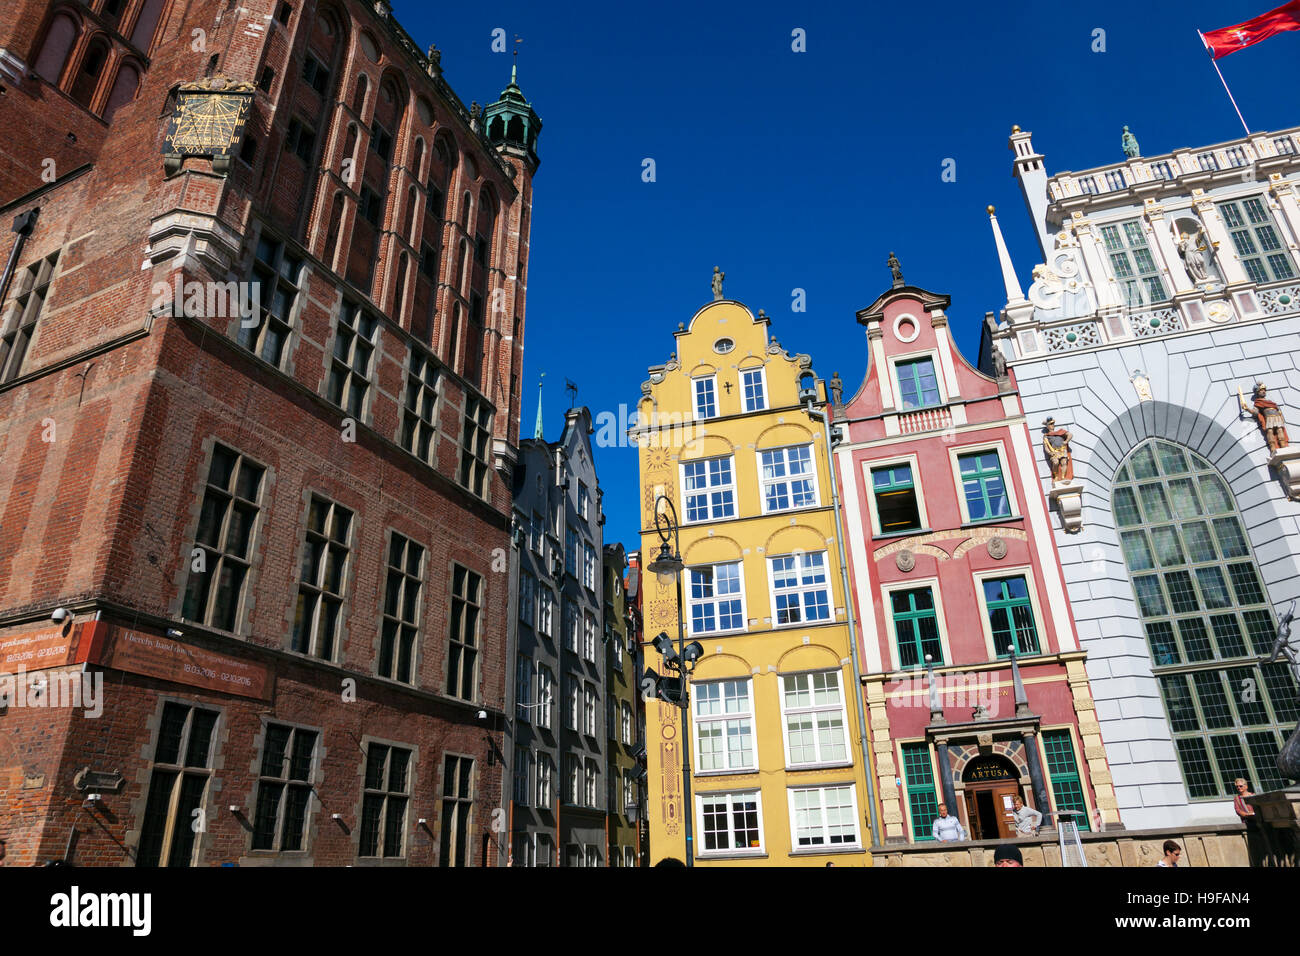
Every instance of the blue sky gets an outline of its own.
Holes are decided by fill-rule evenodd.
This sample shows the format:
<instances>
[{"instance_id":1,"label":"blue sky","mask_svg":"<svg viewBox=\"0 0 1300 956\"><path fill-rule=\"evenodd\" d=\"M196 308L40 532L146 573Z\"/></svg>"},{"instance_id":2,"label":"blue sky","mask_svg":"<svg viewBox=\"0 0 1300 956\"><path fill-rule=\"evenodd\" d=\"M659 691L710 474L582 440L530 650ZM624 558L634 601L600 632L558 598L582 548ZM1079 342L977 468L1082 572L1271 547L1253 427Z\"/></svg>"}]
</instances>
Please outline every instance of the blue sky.
<instances>
[{"instance_id":1,"label":"blue sky","mask_svg":"<svg viewBox=\"0 0 1300 956\"><path fill-rule=\"evenodd\" d=\"M820 376L839 371L850 394L866 374L866 342L853 314L889 286L886 256L896 251L908 282L952 297L949 319L960 348L973 359L983 315L1005 303L985 207L994 204L1023 284L1039 259L1034 233L1012 173L1007 137L1013 123L1031 132L1050 174L1121 161L1121 126L1130 125L1146 156L1236 138L1244 133L1196 33L1235 24L1277 6L1280 0L1187 0L1178 4L1101 0L1059 8L1039 3L927 3L844 11L803 3L495 4L488 8L396 0L397 18L422 46L437 43L447 79L465 102L494 100L509 79L511 56L490 51L494 27L521 37L518 80L542 119L526 318L523 431L533 432L538 374L544 370L546 438L558 438L569 378L594 414L634 405L648 366L662 363L675 346L671 332L709 300L713 265L726 271L726 295L773 316L771 332L789 350L810 353ZM1293 31L1218 61L1252 131L1300 125L1293 91L1300 33ZM596 449L607 520L604 540L639 541L636 450ZM806 289L807 313L790 311L795 288ZM790 49L795 28L806 31L806 53ZM643 159L655 159L656 182L642 182ZM955 160L956 182L942 181L944 160ZM1097 29L1105 30L1105 52L1091 51Z\"/></svg>"}]
</instances>

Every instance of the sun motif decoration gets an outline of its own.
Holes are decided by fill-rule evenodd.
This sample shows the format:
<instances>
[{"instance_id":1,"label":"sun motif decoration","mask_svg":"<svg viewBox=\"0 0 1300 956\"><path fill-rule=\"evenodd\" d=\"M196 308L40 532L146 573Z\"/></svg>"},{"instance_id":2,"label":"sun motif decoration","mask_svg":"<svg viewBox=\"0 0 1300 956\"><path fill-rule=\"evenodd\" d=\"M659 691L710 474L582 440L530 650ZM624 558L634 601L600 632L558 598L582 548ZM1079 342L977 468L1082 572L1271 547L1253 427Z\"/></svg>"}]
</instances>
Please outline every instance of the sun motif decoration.
<instances>
[{"instance_id":1,"label":"sun motif decoration","mask_svg":"<svg viewBox=\"0 0 1300 956\"><path fill-rule=\"evenodd\" d=\"M163 145L163 152L186 155L227 156L241 139L252 101L251 88L248 84L187 84L178 90L176 107L170 119Z\"/></svg>"}]
</instances>

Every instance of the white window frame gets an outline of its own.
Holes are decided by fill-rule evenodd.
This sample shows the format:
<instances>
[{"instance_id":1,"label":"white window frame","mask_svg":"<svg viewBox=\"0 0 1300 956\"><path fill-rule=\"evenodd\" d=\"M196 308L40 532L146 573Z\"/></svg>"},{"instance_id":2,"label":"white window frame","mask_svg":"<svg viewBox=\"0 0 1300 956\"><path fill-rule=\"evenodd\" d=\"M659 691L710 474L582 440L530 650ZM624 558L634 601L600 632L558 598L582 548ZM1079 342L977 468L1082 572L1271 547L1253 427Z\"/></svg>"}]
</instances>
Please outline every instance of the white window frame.
<instances>
[{"instance_id":1,"label":"white window frame","mask_svg":"<svg viewBox=\"0 0 1300 956\"><path fill-rule=\"evenodd\" d=\"M579 481L577 499L579 513L583 520L589 522L589 493L587 487L583 482Z\"/></svg>"},{"instance_id":2,"label":"white window frame","mask_svg":"<svg viewBox=\"0 0 1300 956\"><path fill-rule=\"evenodd\" d=\"M820 507L820 491L817 470L818 460L815 442L810 441L805 443L801 443L756 449L755 454L756 473L758 477L760 510L764 514L782 514ZM791 507L769 509L767 491L770 486L790 483L794 478L789 471L789 450L793 448L807 448L809 452L809 471L806 476L799 476L800 480L804 477L811 481L813 498L812 504L793 505L793 491L789 495L792 502ZM786 476L775 479L766 479L763 475L763 454L781 451L783 462L786 467Z\"/></svg>"},{"instance_id":3,"label":"white window frame","mask_svg":"<svg viewBox=\"0 0 1300 956\"><path fill-rule=\"evenodd\" d=\"M530 766L533 758L527 747L517 745L516 749L513 786L513 800L517 805L526 807L530 805L530 799L532 795L532 776Z\"/></svg>"},{"instance_id":4,"label":"white window frame","mask_svg":"<svg viewBox=\"0 0 1300 956\"><path fill-rule=\"evenodd\" d=\"M620 726L623 744L631 746L634 742L633 737L633 726L632 709L630 705L626 700L620 703Z\"/></svg>"},{"instance_id":5,"label":"white window frame","mask_svg":"<svg viewBox=\"0 0 1300 956\"><path fill-rule=\"evenodd\" d=\"M593 684L585 684L583 698L583 731L587 736L595 737L597 733L596 724L597 726L596 716L598 708L598 694Z\"/></svg>"},{"instance_id":6,"label":"white window frame","mask_svg":"<svg viewBox=\"0 0 1300 956\"><path fill-rule=\"evenodd\" d=\"M583 805L589 808L597 808L599 800L599 765L597 760L593 758L588 758L584 761L583 774Z\"/></svg>"},{"instance_id":7,"label":"white window frame","mask_svg":"<svg viewBox=\"0 0 1300 956\"><path fill-rule=\"evenodd\" d=\"M594 615L583 611L583 655L586 660L592 663L596 662L596 624Z\"/></svg>"},{"instance_id":8,"label":"white window frame","mask_svg":"<svg viewBox=\"0 0 1300 956\"><path fill-rule=\"evenodd\" d=\"M813 551L790 554L767 555L766 562L769 603L771 611L771 627L776 628L792 628L809 627L837 623L835 596L832 587L832 578L829 551ZM774 562L791 557L795 558L795 572L801 582L793 588L782 588L781 593L787 595L799 595L800 620L782 623L778 620L777 599ZM804 596L820 590L825 590L828 615L825 619L813 620L806 618ZM822 585L803 585L804 560L815 553L823 556L822 569L825 580Z\"/></svg>"},{"instance_id":9,"label":"white window frame","mask_svg":"<svg viewBox=\"0 0 1300 956\"><path fill-rule=\"evenodd\" d=\"M530 528L530 547L534 554L544 557L545 520L544 516L535 510L532 514L532 522Z\"/></svg>"},{"instance_id":10,"label":"white window frame","mask_svg":"<svg viewBox=\"0 0 1300 956\"><path fill-rule=\"evenodd\" d=\"M923 486L920 476L918 454L910 454L862 462L862 479L870 511L872 537L896 537L916 534L930 528L927 511ZM872 472L877 469L899 465L904 464L910 465L920 522L920 529L914 531L886 533L883 529L877 507Z\"/></svg>"},{"instance_id":11,"label":"white window frame","mask_svg":"<svg viewBox=\"0 0 1300 956\"><path fill-rule=\"evenodd\" d=\"M898 641L892 609L892 592L927 588L931 590L935 606L936 622L944 657L943 666L952 666L953 662L952 652L949 642L939 578L935 576L924 578L910 579L882 584L880 591L888 638L889 661L891 671L901 671L901 662L898 650ZM905 673L913 673L913 669L909 668Z\"/></svg>"},{"instance_id":12,"label":"white window frame","mask_svg":"<svg viewBox=\"0 0 1300 956\"><path fill-rule=\"evenodd\" d=\"M991 625L984 589L984 582L989 579L1021 576L1025 577L1034 624L1039 646L1038 655L1047 655L1053 653L1049 647L1049 636L1043 617L1042 602L1035 573L1032 565L1020 565L979 570L972 573L980 616L981 630L990 661L1000 660L994 644ZM1017 657L1023 656L1017 651ZM1002 657L1003 662L1009 658Z\"/></svg>"},{"instance_id":13,"label":"white window frame","mask_svg":"<svg viewBox=\"0 0 1300 956\"><path fill-rule=\"evenodd\" d=\"M583 582L585 587L590 591L594 593L596 588L596 558L594 548L588 543L584 541L583 544L584 553Z\"/></svg>"},{"instance_id":14,"label":"white window frame","mask_svg":"<svg viewBox=\"0 0 1300 956\"><path fill-rule=\"evenodd\" d=\"M572 806L581 806L582 766L583 762L577 754L565 754L563 759L564 771L562 802Z\"/></svg>"},{"instance_id":15,"label":"white window frame","mask_svg":"<svg viewBox=\"0 0 1300 956\"><path fill-rule=\"evenodd\" d=\"M549 730L552 726L554 699L554 675L546 665L538 664L536 668L537 682L537 705L538 715L535 722L538 727Z\"/></svg>"},{"instance_id":16,"label":"white window frame","mask_svg":"<svg viewBox=\"0 0 1300 956\"><path fill-rule=\"evenodd\" d=\"M890 356L888 362L894 399L893 411L899 414L909 414L919 411L938 408L948 405L950 401L945 382L945 370L937 347ZM901 382L897 369L898 363L907 363L928 357L932 362L935 373L937 387L939 394L939 402L934 405L928 405L921 408L904 408L901 390Z\"/></svg>"},{"instance_id":17,"label":"white window frame","mask_svg":"<svg viewBox=\"0 0 1300 956\"><path fill-rule=\"evenodd\" d=\"M717 373L708 375L692 377L692 409L693 419L699 421L720 417L720 398L717 383ZM711 415L701 415L700 410L700 384L707 381L711 383L715 413Z\"/></svg>"},{"instance_id":18,"label":"white window frame","mask_svg":"<svg viewBox=\"0 0 1300 956\"><path fill-rule=\"evenodd\" d=\"M740 396L743 412L749 413L767 410L771 406L768 397L765 369L765 364L755 367L743 368L739 370L739 380ZM762 402L756 407L750 409L748 396L746 392L746 376L756 372L758 376Z\"/></svg>"},{"instance_id":19,"label":"white window frame","mask_svg":"<svg viewBox=\"0 0 1300 956\"><path fill-rule=\"evenodd\" d=\"M700 793L695 794L696 832L696 858L731 856L761 856L766 854L765 831L761 790L750 788L722 792ZM706 799L714 802L725 798L727 805L728 828L729 842L735 843L733 799L738 797L747 799L751 797L755 801L759 842L759 847L732 848L717 850L705 850L705 833L703 811L703 803Z\"/></svg>"},{"instance_id":20,"label":"white window frame","mask_svg":"<svg viewBox=\"0 0 1300 956\"><path fill-rule=\"evenodd\" d=\"M778 690L785 761L788 769L822 767L853 766L853 760L849 730L849 721L846 703L845 682L842 672L836 668L778 675ZM844 757L836 760L823 759L821 741L816 724L816 715L835 711L834 705L811 705L807 707L787 708L785 681L791 679L807 678L809 682L809 694L816 694L811 682L814 677L823 674L835 675L840 697L839 712L844 748ZM806 715L814 716L813 740L817 758L811 762L796 762L791 755L790 737L788 716Z\"/></svg>"},{"instance_id":21,"label":"white window frame","mask_svg":"<svg viewBox=\"0 0 1300 956\"><path fill-rule=\"evenodd\" d=\"M547 637L552 637L553 619L554 597L549 587L540 584L539 589L538 632Z\"/></svg>"},{"instance_id":22,"label":"white window frame","mask_svg":"<svg viewBox=\"0 0 1300 956\"><path fill-rule=\"evenodd\" d=\"M553 794L552 789L554 777L554 765L549 755L541 752L536 759L536 805L540 808L550 808Z\"/></svg>"},{"instance_id":23,"label":"white window frame","mask_svg":"<svg viewBox=\"0 0 1300 956\"><path fill-rule=\"evenodd\" d=\"M694 756L694 770L696 775L716 775L754 772L758 770L758 755L759 739L758 735L753 680L748 677L692 682L692 741ZM704 696L703 691L705 687L719 686L727 684L738 684L745 688L748 710L729 713L725 711L726 692L723 688L721 699L724 710L720 714L702 716L696 707ZM725 725L729 722L747 720L749 725L748 732L750 739L750 763L746 765L732 765L731 752L727 744L730 736ZM723 766L719 768L704 769L702 763L703 749L701 743L701 731L705 725L711 726L716 724L722 725L721 741Z\"/></svg>"},{"instance_id":24,"label":"white window frame","mask_svg":"<svg viewBox=\"0 0 1300 956\"><path fill-rule=\"evenodd\" d=\"M636 867L636 857L635 848L631 846L626 846L624 849L624 863L625 867Z\"/></svg>"},{"instance_id":25,"label":"white window frame","mask_svg":"<svg viewBox=\"0 0 1300 956\"><path fill-rule=\"evenodd\" d=\"M578 550L580 542L578 532L570 525L565 525L565 571L576 579L578 575Z\"/></svg>"},{"instance_id":26,"label":"white window frame","mask_svg":"<svg viewBox=\"0 0 1300 956\"><path fill-rule=\"evenodd\" d=\"M997 454L1005 490L1007 495L1010 514L1006 517L977 519L979 524L990 524L1002 521L1014 521L1023 518L1016 495L1005 444L1002 440L994 440L949 448L950 466L963 524L975 523L970 516L958 457L992 451Z\"/></svg>"},{"instance_id":27,"label":"white window frame","mask_svg":"<svg viewBox=\"0 0 1300 956\"><path fill-rule=\"evenodd\" d=\"M584 850L586 867L600 867L599 848L595 845L585 845Z\"/></svg>"},{"instance_id":28,"label":"white window frame","mask_svg":"<svg viewBox=\"0 0 1300 956\"><path fill-rule=\"evenodd\" d=\"M856 787L852 782L806 787L790 787L787 792L792 853L820 853L848 849L860 849L862 828L859 821ZM854 824L854 838L852 843L830 843L826 813L826 792L830 790L847 790ZM821 821L821 836L825 842L804 847L798 845L795 798L796 793L819 793L819 806Z\"/></svg>"},{"instance_id":29,"label":"white window frame","mask_svg":"<svg viewBox=\"0 0 1300 956\"><path fill-rule=\"evenodd\" d=\"M536 833L524 833L516 835L516 848L512 855L511 865L514 867L531 868L536 866Z\"/></svg>"},{"instance_id":30,"label":"white window frame","mask_svg":"<svg viewBox=\"0 0 1300 956\"><path fill-rule=\"evenodd\" d=\"M683 569L685 580L683 584L686 604L686 622L690 636L704 635L713 636L744 633L748 628L748 614L745 589L744 561L740 559L732 561L725 561L714 564L689 566ZM697 604L710 603L716 604L718 598L716 591L717 567L735 565L738 569L741 626L737 628L695 631L693 609ZM691 596L691 573L705 568L714 569L715 591L713 598L706 600L697 600ZM715 606L715 619L717 618Z\"/></svg>"},{"instance_id":31,"label":"white window frame","mask_svg":"<svg viewBox=\"0 0 1300 956\"><path fill-rule=\"evenodd\" d=\"M516 698L517 720L528 723L532 723L532 695L534 676L534 664L531 658L523 655L518 655L516 673Z\"/></svg>"},{"instance_id":32,"label":"white window frame","mask_svg":"<svg viewBox=\"0 0 1300 956\"><path fill-rule=\"evenodd\" d=\"M578 653L580 647L581 611L576 601L566 596L563 600L561 625L562 629L565 649L574 653Z\"/></svg>"},{"instance_id":33,"label":"white window frame","mask_svg":"<svg viewBox=\"0 0 1300 956\"><path fill-rule=\"evenodd\" d=\"M739 517L736 462L734 454L695 458L679 463L679 486L681 490L680 512L682 525L701 524L713 521L731 520ZM708 461L726 459L731 463L729 468L731 479L729 484L712 485L709 481ZM686 466L705 462L705 483L702 489L687 492ZM702 518L689 518L688 495L704 494L706 501L706 515ZM713 502L713 495L728 491L731 495L731 514L716 514Z\"/></svg>"},{"instance_id":34,"label":"white window frame","mask_svg":"<svg viewBox=\"0 0 1300 956\"><path fill-rule=\"evenodd\" d=\"M531 627L536 627L536 603L537 581L535 577L527 571L522 571L520 580L519 619Z\"/></svg>"},{"instance_id":35,"label":"white window frame","mask_svg":"<svg viewBox=\"0 0 1300 956\"><path fill-rule=\"evenodd\" d=\"M581 688L580 682L575 675L568 674L564 677L567 685L565 692L566 702L565 729L577 731L579 726Z\"/></svg>"},{"instance_id":36,"label":"white window frame","mask_svg":"<svg viewBox=\"0 0 1300 956\"><path fill-rule=\"evenodd\" d=\"M622 807L618 808L621 815L626 815L628 806L636 805L635 784L632 772L629 770L622 771L622 799L623 803Z\"/></svg>"}]
</instances>

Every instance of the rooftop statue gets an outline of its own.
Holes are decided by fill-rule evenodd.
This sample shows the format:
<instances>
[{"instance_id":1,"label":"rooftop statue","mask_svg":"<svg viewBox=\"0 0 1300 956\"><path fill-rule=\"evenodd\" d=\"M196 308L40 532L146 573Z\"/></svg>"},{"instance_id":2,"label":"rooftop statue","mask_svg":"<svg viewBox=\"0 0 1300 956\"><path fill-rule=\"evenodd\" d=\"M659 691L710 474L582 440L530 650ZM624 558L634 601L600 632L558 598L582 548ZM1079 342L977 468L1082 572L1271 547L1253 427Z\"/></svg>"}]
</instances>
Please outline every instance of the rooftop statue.
<instances>
[{"instance_id":1,"label":"rooftop statue","mask_svg":"<svg viewBox=\"0 0 1300 956\"><path fill-rule=\"evenodd\" d=\"M1135 136L1129 131L1129 127L1126 124L1123 128L1122 142L1121 142L1122 148L1127 158L1131 159L1139 157L1140 153L1139 144Z\"/></svg>"}]
</instances>

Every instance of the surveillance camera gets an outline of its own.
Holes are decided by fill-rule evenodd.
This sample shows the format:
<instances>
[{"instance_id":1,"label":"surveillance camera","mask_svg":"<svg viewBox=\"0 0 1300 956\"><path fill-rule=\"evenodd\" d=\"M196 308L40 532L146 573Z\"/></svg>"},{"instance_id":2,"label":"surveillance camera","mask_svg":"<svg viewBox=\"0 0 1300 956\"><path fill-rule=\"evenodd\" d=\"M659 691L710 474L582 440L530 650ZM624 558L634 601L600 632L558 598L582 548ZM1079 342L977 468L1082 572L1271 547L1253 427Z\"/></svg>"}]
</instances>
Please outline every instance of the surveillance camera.
<instances>
[{"instance_id":1,"label":"surveillance camera","mask_svg":"<svg viewBox=\"0 0 1300 956\"><path fill-rule=\"evenodd\" d=\"M94 809L98 804L102 803L102 795L95 793L90 793L83 799L83 807L89 809Z\"/></svg>"},{"instance_id":2,"label":"surveillance camera","mask_svg":"<svg viewBox=\"0 0 1300 956\"><path fill-rule=\"evenodd\" d=\"M56 607L51 614L51 619L56 622L62 622L72 616L72 612L63 607Z\"/></svg>"},{"instance_id":3,"label":"surveillance camera","mask_svg":"<svg viewBox=\"0 0 1300 956\"><path fill-rule=\"evenodd\" d=\"M487 718L487 712L484 710L479 710L477 713L477 719L484 722Z\"/></svg>"}]
</instances>

